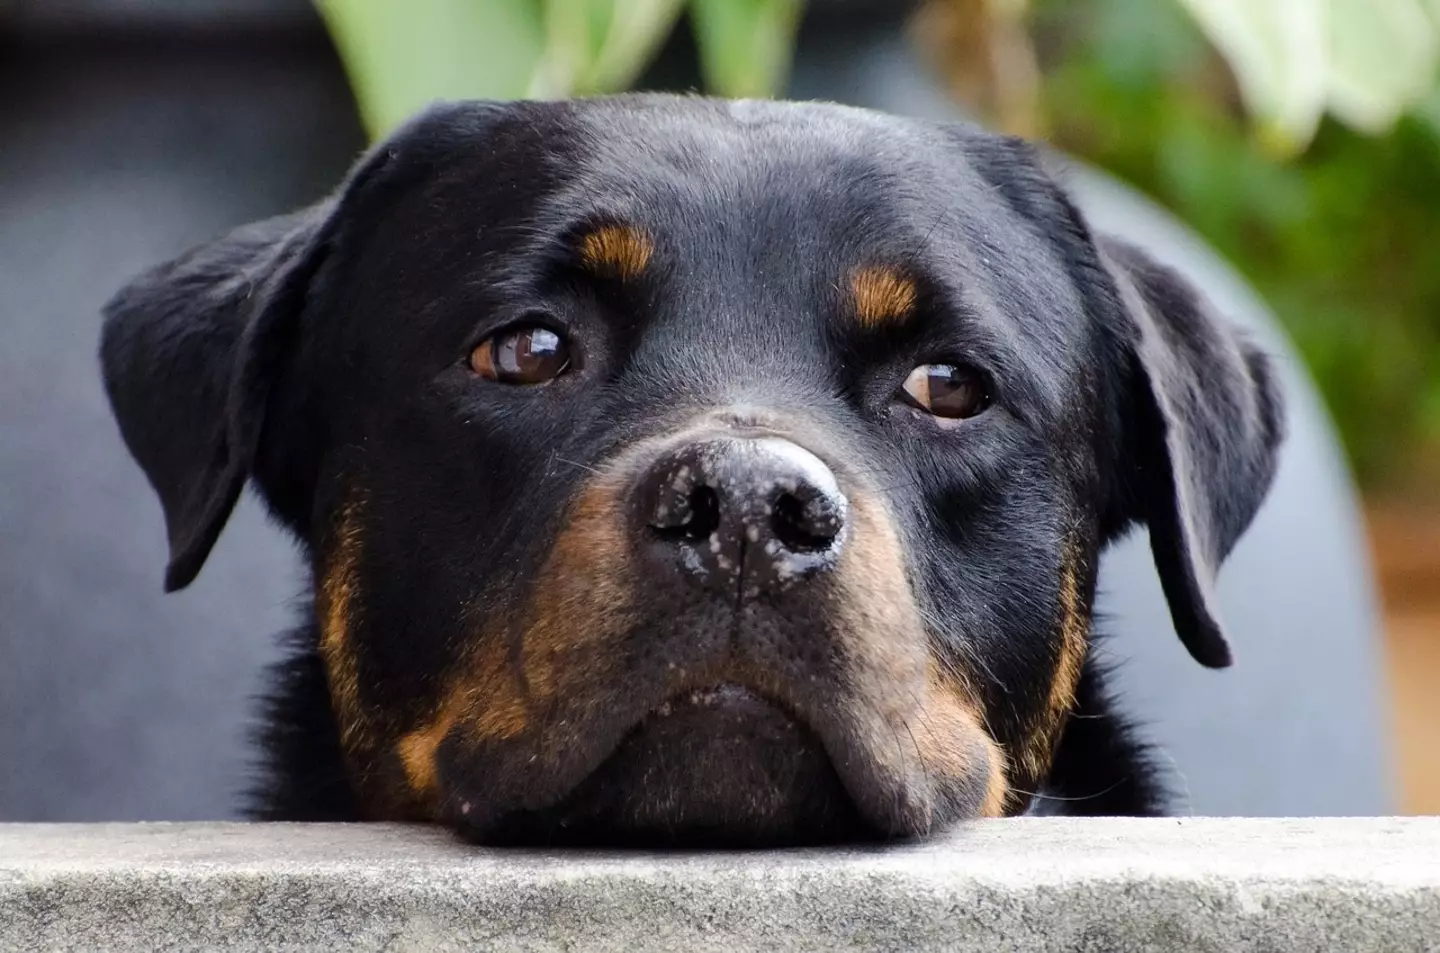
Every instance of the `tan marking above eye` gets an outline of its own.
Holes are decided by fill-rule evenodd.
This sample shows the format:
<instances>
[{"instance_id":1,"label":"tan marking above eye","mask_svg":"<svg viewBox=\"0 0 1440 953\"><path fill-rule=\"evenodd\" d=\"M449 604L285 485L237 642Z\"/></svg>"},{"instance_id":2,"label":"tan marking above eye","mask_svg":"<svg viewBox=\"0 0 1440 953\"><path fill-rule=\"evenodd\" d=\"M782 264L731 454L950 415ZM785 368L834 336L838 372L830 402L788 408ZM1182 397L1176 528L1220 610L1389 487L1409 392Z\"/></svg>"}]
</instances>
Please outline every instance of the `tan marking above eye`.
<instances>
[{"instance_id":1,"label":"tan marking above eye","mask_svg":"<svg viewBox=\"0 0 1440 953\"><path fill-rule=\"evenodd\" d=\"M654 252L653 242L645 232L637 227L624 225L606 225L589 232L581 238L579 248L582 261L587 269L599 276L624 280L634 278L643 272L649 264Z\"/></svg>"},{"instance_id":2,"label":"tan marking above eye","mask_svg":"<svg viewBox=\"0 0 1440 953\"><path fill-rule=\"evenodd\" d=\"M851 291L853 296L856 318L862 327L873 328L892 321L904 320L913 314L918 298L915 282L909 277L896 269L886 266L868 266L855 271L851 279Z\"/></svg>"},{"instance_id":3,"label":"tan marking above eye","mask_svg":"<svg viewBox=\"0 0 1440 953\"><path fill-rule=\"evenodd\" d=\"M481 342L471 353L470 364L475 373L488 380L511 385L533 385L546 383L564 374L572 364L569 341L555 331L539 326L525 326L499 332Z\"/></svg>"},{"instance_id":4,"label":"tan marking above eye","mask_svg":"<svg viewBox=\"0 0 1440 953\"><path fill-rule=\"evenodd\" d=\"M939 418L955 420L974 417L988 406L990 398L983 375L977 369L961 364L924 364L913 369L903 383L902 390L908 402Z\"/></svg>"}]
</instances>

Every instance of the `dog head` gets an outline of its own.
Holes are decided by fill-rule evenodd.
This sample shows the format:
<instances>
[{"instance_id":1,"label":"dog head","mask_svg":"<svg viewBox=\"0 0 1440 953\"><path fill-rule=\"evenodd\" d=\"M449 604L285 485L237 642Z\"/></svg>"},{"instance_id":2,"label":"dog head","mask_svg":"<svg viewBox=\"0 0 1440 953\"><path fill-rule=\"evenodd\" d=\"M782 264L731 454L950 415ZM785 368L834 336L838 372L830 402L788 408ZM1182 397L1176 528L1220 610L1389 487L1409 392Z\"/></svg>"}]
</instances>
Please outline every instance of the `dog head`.
<instances>
[{"instance_id":1,"label":"dog head","mask_svg":"<svg viewBox=\"0 0 1440 953\"><path fill-rule=\"evenodd\" d=\"M1272 478L1282 417L1275 381L1261 353L1213 315L1191 285L1126 244L1095 238L1025 144L967 127L925 124L834 106L626 96L585 102L445 105L424 114L362 159L337 194L309 210L241 230L140 278L108 305L101 360L122 433L162 500L172 552L169 589L194 578L248 479L307 547L315 577L318 644L351 783L370 817L441 819L480 839L804 841L922 833L961 819L1019 812L1044 778L1086 654L1099 550L1135 523L1146 524L1178 636L1203 665L1230 661L1211 591L1218 565L1251 520Z\"/></svg>"}]
</instances>

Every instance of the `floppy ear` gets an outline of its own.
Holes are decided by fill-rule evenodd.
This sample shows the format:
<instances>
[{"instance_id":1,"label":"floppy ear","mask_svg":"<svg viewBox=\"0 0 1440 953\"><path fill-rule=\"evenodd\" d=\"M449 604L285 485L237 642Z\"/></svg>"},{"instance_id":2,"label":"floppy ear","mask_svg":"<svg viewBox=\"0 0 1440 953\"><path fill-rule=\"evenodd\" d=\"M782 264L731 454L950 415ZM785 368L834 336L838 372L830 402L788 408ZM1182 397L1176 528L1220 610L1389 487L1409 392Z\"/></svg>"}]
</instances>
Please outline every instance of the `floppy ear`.
<instances>
[{"instance_id":1,"label":"floppy ear","mask_svg":"<svg viewBox=\"0 0 1440 953\"><path fill-rule=\"evenodd\" d=\"M1253 518L1272 481L1283 436L1284 410L1279 387L1266 356L1238 330L1218 316L1189 281L1124 241L1093 235L1081 214L1047 170L1037 148L1018 138L989 135L967 125L950 125L947 134L961 142L974 169L1016 211L1036 225L1053 241L1107 338L1107 351L1118 356L1119 483L1105 515L1111 535L1137 520L1148 524L1154 560L1179 637L1196 660L1211 668L1229 666L1232 657L1215 607L1214 586L1217 569Z\"/></svg>"},{"instance_id":2,"label":"floppy ear","mask_svg":"<svg viewBox=\"0 0 1440 953\"><path fill-rule=\"evenodd\" d=\"M1148 524L1153 556L1178 636L1196 660L1209 667L1229 666L1232 658L1215 605L1214 583L1218 567L1253 519L1273 479L1284 428L1284 409L1278 385L1267 357L1239 331L1220 318L1187 280L1127 243L1100 237L1096 242L1103 265L1113 281L1127 325L1120 330L1125 352L1122 389L1122 481L1131 516Z\"/></svg>"},{"instance_id":3,"label":"floppy ear","mask_svg":"<svg viewBox=\"0 0 1440 953\"><path fill-rule=\"evenodd\" d=\"M363 157L334 196L304 211L247 226L139 277L107 303L100 355L107 390L124 439L161 498L171 551L164 585L169 592L189 584L198 573L249 477L255 475L273 510L300 533L306 501L280 499L306 487L299 458L306 448L273 445L272 430L298 430L296 417L274 408L276 388L300 339L301 316L315 280L347 222L380 214L392 192L423 176L459 143L469 146L486 140L500 119L528 108L523 104L471 101L435 104L417 115Z\"/></svg>"},{"instance_id":4,"label":"floppy ear","mask_svg":"<svg viewBox=\"0 0 1440 953\"><path fill-rule=\"evenodd\" d=\"M237 500L256 454L272 384L290 346L310 278L320 263L325 233L338 201L330 200L302 212L247 226L138 277L107 304L100 353L106 387L125 442L145 472L162 502L171 552L164 587L170 592L188 585L198 573Z\"/></svg>"}]
</instances>

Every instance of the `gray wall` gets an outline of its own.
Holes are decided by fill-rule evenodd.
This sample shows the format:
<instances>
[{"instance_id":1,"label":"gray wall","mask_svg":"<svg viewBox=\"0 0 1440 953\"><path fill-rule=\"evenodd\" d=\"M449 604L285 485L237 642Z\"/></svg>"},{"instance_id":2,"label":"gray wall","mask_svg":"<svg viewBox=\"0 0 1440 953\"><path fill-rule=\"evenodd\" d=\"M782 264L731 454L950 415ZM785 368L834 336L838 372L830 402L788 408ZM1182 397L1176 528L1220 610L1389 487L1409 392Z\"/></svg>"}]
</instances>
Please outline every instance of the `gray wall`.
<instances>
[{"instance_id":1,"label":"gray wall","mask_svg":"<svg viewBox=\"0 0 1440 953\"><path fill-rule=\"evenodd\" d=\"M248 772L244 734L262 663L275 655L274 636L294 620L290 604L303 583L290 545L247 499L196 586L173 597L160 593L166 545L160 510L143 476L125 451L105 402L95 358L101 303L134 273L236 224L311 201L333 185L363 143L342 77L321 43L276 39L274 43L191 48L154 43L57 44L0 53L0 418L0 819L137 819L230 817Z\"/></svg>"}]
</instances>

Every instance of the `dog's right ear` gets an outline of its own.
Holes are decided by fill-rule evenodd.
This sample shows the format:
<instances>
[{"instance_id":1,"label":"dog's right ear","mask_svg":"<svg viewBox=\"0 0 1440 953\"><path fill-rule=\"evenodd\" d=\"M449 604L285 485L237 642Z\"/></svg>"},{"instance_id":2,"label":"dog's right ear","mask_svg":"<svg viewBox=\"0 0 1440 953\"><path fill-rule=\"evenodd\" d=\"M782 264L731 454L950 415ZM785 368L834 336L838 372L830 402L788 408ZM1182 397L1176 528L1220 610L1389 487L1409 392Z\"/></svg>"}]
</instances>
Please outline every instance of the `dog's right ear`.
<instances>
[{"instance_id":1,"label":"dog's right ear","mask_svg":"<svg viewBox=\"0 0 1440 953\"><path fill-rule=\"evenodd\" d=\"M267 417L280 417L271 405L273 388L298 343L300 321L313 280L329 255L359 193L391 165L407 143L426 141L425 131L448 121L459 105L426 111L360 160L335 194L306 210L245 226L137 277L105 305L100 357L106 388L124 440L161 499L171 554L165 577L166 592L183 588L197 576L253 470Z\"/></svg>"},{"instance_id":2,"label":"dog's right ear","mask_svg":"<svg viewBox=\"0 0 1440 953\"><path fill-rule=\"evenodd\" d=\"M305 211L247 226L138 277L107 304L100 353L106 387L125 442L161 499L171 552L164 585L168 592L187 586L196 576L234 506L249 475L264 421L271 385L292 342L309 283L324 256L326 235L342 200L330 199Z\"/></svg>"}]
</instances>

